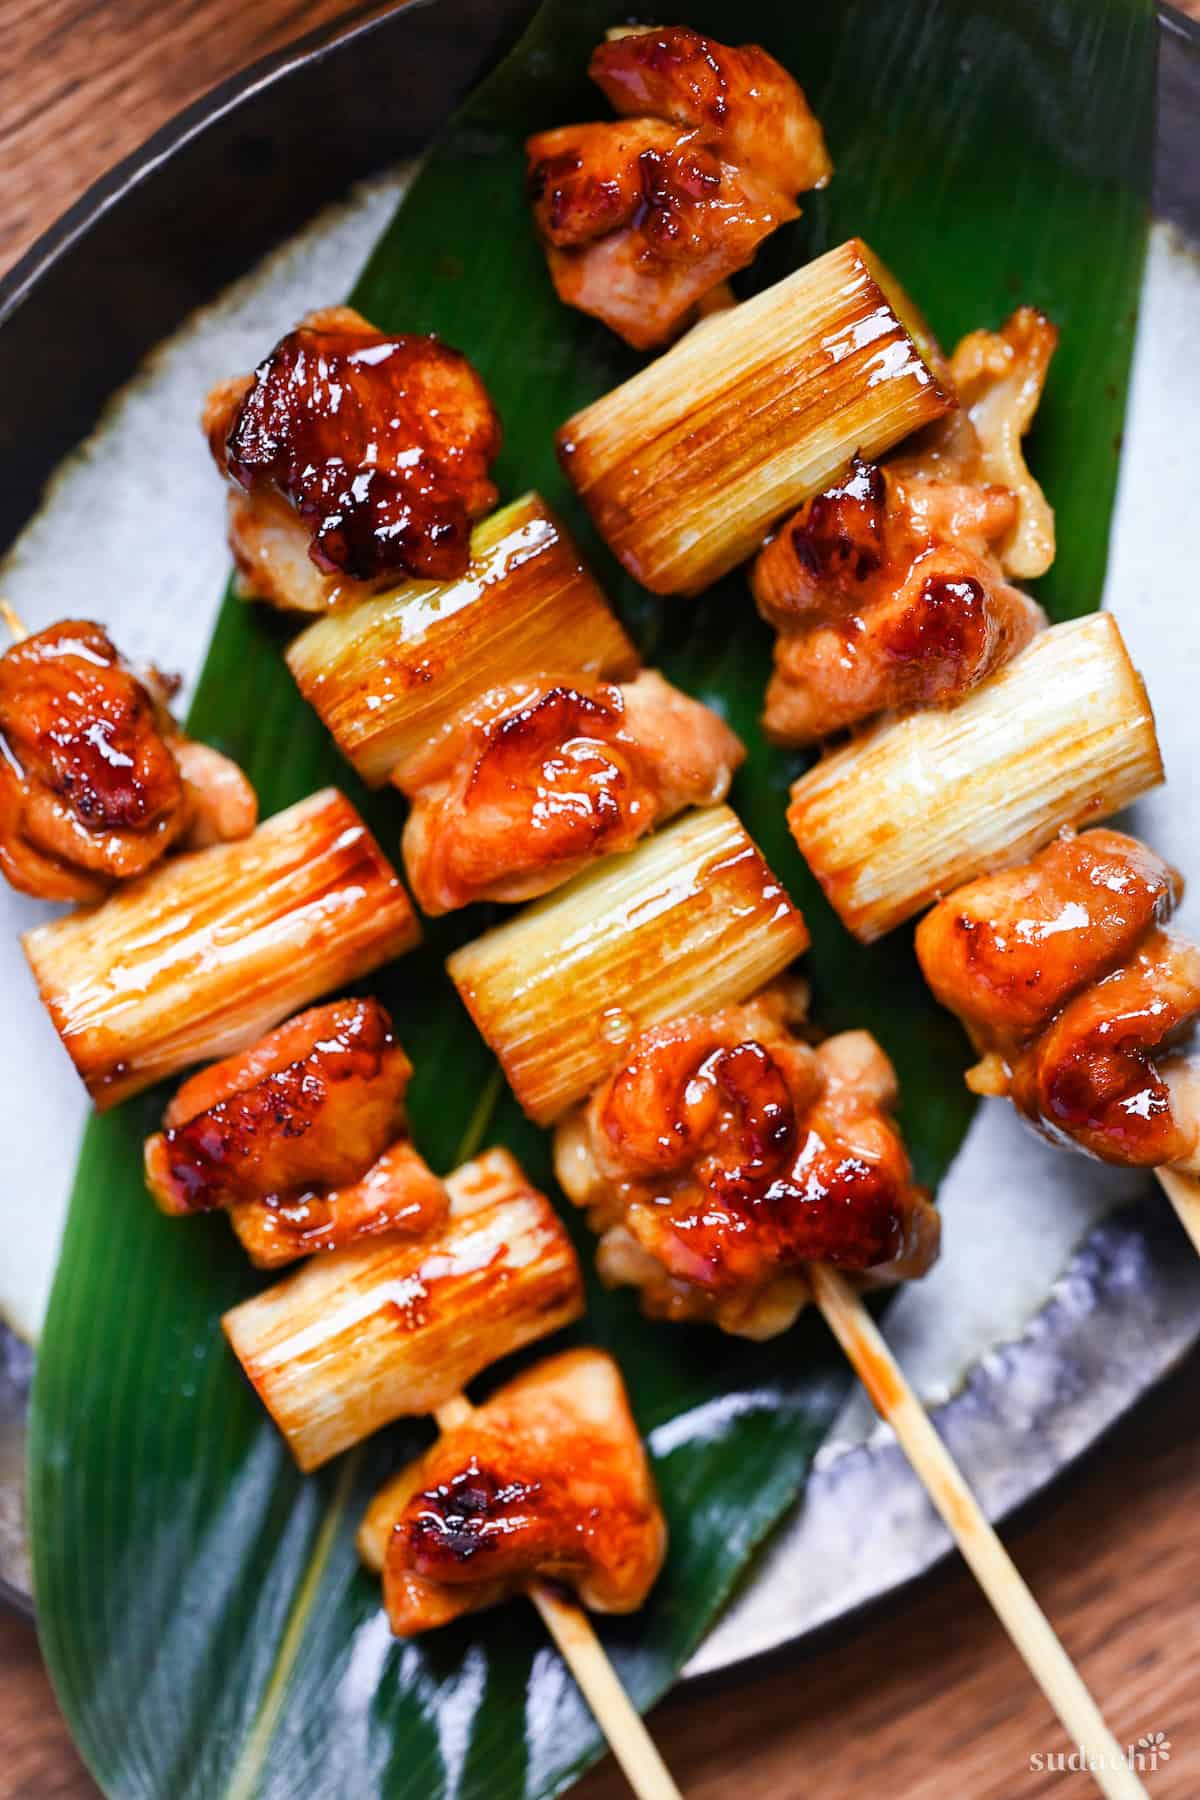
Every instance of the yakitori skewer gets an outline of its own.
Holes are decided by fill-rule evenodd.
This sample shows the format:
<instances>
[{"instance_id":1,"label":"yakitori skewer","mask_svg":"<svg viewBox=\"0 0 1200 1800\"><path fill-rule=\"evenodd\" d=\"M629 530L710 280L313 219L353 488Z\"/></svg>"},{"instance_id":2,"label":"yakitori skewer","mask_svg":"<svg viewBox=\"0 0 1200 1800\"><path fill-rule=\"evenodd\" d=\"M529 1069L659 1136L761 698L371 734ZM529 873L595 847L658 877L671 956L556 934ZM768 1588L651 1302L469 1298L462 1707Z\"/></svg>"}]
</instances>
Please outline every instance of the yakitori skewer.
<instances>
[{"instance_id":1,"label":"yakitori skewer","mask_svg":"<svg viewBox=\"0 0 1200 1800\"><path fill-rule=\"evenodd\" d=\"M257 409L270 408L278 463L309 454L313 415L322 421L320 449L341 467L354 464L360 412L339 403L335 417L322 418L324 387L349 366L357 408L374 418L389 393L387 343L414 359L424 339L385 340L359 315L342 310L312 316L274 350L253 376L222 385L210 398L206 419L217 462L233 478L231 541L247 593L301 613L323 602L327 613L294 641L286 657L299 686L359 773L370 783L394 782L411 801L402 850L412 890L424 912L437 915L477 900L520 901L555 887L597 857L625 848L686 807L722 799L745 751L716 714L645 668L564 528L534 493L476 523L459 559L432 581L413 554L347 586L329 575L314 597L315 563L328 559L317 512L272 469L272 485L243 488L238 448ZM423 429L416 411L380 423L384 450L396 454ZM457 424L453 405L424 426L432 453ZM457 379L477 402L477 380L462 364ZM292 363L303 344L305 381ZM278 364L292 371L281 386Z\"/></svg>"},{"instance_id":2,"label":"yakitori skewer","mask_svg":"<svg viewBox=\"0 0 1200 1800\"><path fill-rule=\"evenodd\" d=\"M645 668L564 528L536 495L529 494L475 526L465 575L438 585L409 580L380 596L341 606L300 634L286 655L298 684L357 771L370 782L393 781L412 802L403 837L405 868L422 910L437 914L479 898L515 902L548 891L600 856L624 849L687 806L722 799L745 751L717 714Z\"/></svg>"},{"instance_id":3,"label":"yakitori skewer","mask_svg":"<svg viewBox=\"0 0 1200 1800\"><path fill-rule=\"evenodd\" d=\"M527 1376L514 1412L517 1424L534 1403L517 1481L512 1458L523 1446L512 1420L487 1470L468 1449L472 1411L461 1390L489 1364L574 1320L584 1309L579 1266L560 1220L508 1154L493 1150L439 1181L404 1131L403 1097L411 1069L382 1006L368 999L331 1002L294 1017L253 1046L191 1077L167 1109L163 1127L146 1142L147 1182L159 1206L178 1216L225 1209L255 1264L272 1267L304 1255L312 1259L288 1280L233 1309L223 1322L230 1342L303 1471L311 1470L396 1418L433 1412L450 1437L438 1465L449 1485L433 1493L421 1465L391 1482L370 1513L365 1560L384 1575L393 1627L405 1636L503 1596L529 1568L581 1583L585 1598L605 1611L640 1606L661 1565L666 1537L649 1470L615 1367L595 1352L575 1352L579 1393L573 1415L567 1375L539 1397ZM676 1791L583 1613L537 1579L529 1588L638 1793L663 1797ZM595 1493L584 1506L570 1487L573 1458L598 1490L608 1470L604 1530L612 1533L611 1555L596 1546ZM389 1553L387 1543L413 1494L420 1495L419 1519ZM471 1559L503 1532L503 1555ZM498 1395L482 1410L480 1433L501 1401ZM563 1438L555 1472L555 1426Z\"/></svg>"},{"instance_id":4,"label":"yakitori skewer","mask_svg":"<svg viewBox=\"0 0 1200 1800\"><path fill-rule=\"evenodd\" d=\"M761 610L780 632L764 721L768 736L787 744L815 743L850 728L855 732L795 782L788 822L803 854L847 928L868 942L924 909L945 887L1035 850L1058 825L1095 823L1163 778L1149 703L1111 617L1090 618L1045 629L1039 607L1013 583L1043 573L1054 556L1054 516L1021 453L1057 336L1050 321L1023 307L997 332L971 332L947 362L899 287L855 239L753 298L707 321L644 370L567 421L558 432L560 458L603 535L628 570L654 591L691 595L756 554L751 581Z\"/></svg>"},{"instance_id":5,"label":"yakitori skewer","mask_svg":"<svg viewBox=\"0 0 1200 1800\"><path fill-rule=\"evenodd\" d=\"M603 1610L629 1610L642 1602L661 1566L667 1540L648 1465L613 1358L593 1350L566 1353L539 1365L492 1397L482 1411L491 1428L489 1446L503 1467L528 1424L523 1403L531 1398L543 1400L532 1466L544 1472L548 1445L559 1432L566 1484L585 1484L591 1531L621 1535L622 1549L616 1579L590 1597ZM462 1443L440 1446L378 1493L359 1531L359 1548L365 1562L383 1574L385 1585L399 1587L398 1606L420 1618L420 1593L413 1595L413 1527L428 1543L431 1498L437 1501L438 1535L459 1538L451 1554L460 1563L474 1542L501 1528L510 1547L536 1520L536 1510L510 1480L501 1505L488 1507L496 1482L477 1490L478 1446L471 1428L478 1415L462 1394L434 1411L439 1429ZM571 1671L633 1791L645 1800L679 1800L679 1791L645 1725L615 1673L585 1610L547 1580L532 1580L524 1587ZM417 1498L415 1520L413 1489L440 1469L444 1477L448 1448L451 1468L461 1480L464 1453L471 1502L446 1527L445 1480ZM573 1557L589 1527L566 1511L556 1553ZM447 1559L434 1553L433 1564L445 1569ZM377 1564L380 1535L385 1534L382 1561ZM537 1385L550 1386L551 1394L537 1395ZM563 1427L573 1413L575 1430Z\"/></svg>"},{"instance_id":6,"label":"yakitori skewer","mask_svg":"<svg viewBox=\"0 0 1200 1800\"><path fill-rule=\"evenodd\" d=\"M7 602L2 611L15 642L0 658L0 865L13 884L40 897L100 902L25 933L22 941L43 1001L95 1104L102 1110L167 1075L244 1048L290 1012L342 983L362 977L417 944L421 931L407 894L352 804L335 789L322 790L256 827L257 800L244 775L226 757L184 736L166 706L172 685L152 670L139 677L123 662L101 626L67 620L31 635Z\"/></svg>"},{"instance_id":7,"label":"yakitori skewer","mask_svg":"<svg viewBox=\"0 0 1200 1800\"><path fill-rule=\"evenodd\" d=\"M759 45L728 46L685 26L624 27L611 31L592 55L588 72L617 112L618 120L560 127L531 136L526 145L528 186L535 227L545 248L550 275L561 300L599 318L637 349L662 344L728 294L725 278L749 264L768 234L799 215L798 194L825 186L833 172L820 126L794 78Z\"/></svg>"},{"instance_id":8,"label":"yakitori skewer","mask_svg":"<svg viewBox=\"0 0 1200 1800\"><path fill-rule=\"evenodd\" d=\"M1187 1052L1200 1012L1200 948L1167 927L1184 885L1178 873L1140 841L1110 829L1060 835L1029 861L966 884L948 895L921 921L916 934L917 956L935 996L961 1019L981 1057L966 1079L977 1095L1010 1097L1020 1114L1050 1139L1112 1163L1153 1168L1198 1251L1200 1242L1200 1060Z\"/></svg>"},{"instance_id":9,"label":"yakitori skewer","mask_svg":"<svg viewBox=\"0 0 1200 1800\"><path fill-rule=\"evenodd\" d=\"M556 1125L556 1167L561 1183L601 1235L598 1264L603 1280L638 1286L647 1312L670 1319L708 1320L741 1335L765 1338L787 1328L810 1297L816 1300L922 1479L1024 1658L1074 1739L1086 1746L1107 1794L1142 1792L1080 1678L875 1332L855 1286L919 1276L938 1255L939 1222L927 1195L917 1187L891 1112L897 1089L892 1065L866 1032L846 1032L814 1047L805 1037L804 994L782 972L808 941L802 920L731 811L716 808L683 817L613 864L602 865L456 952L447 966L529 1116Z\"/></svg>"},{"instance_id":10,"label":"yakitori skewer","mask_svg":"<svg viewBox=\"0 0 1200 1800\"><path fill-rule=\"evenodd\" d=\"M456 1431L471 1418L463 1387L491 1363L571 1322L584 1312L582 1282L573 1249L557 1216L505 1151L490 1151L446 1178L449 1206L444 1224L421 1237L393 1236L316 1256L289 1278L233 1309L223 1321L231 1345L302 1469L309 1471L396 1418L434 1414L443 1430ZM677 1793L644 1726L621 1688L583 1611L534 1582L531 1593L636 1792L656 1799ZM391 1482L368 1516L379 1546L381 1512L387 1512L384 1543L402 1511ZM477 1527L488 1518L487 1497L470 1499ZM365 1560L379 1570L386 1559L385 1551Z\"/></svg>"}]
</instances>

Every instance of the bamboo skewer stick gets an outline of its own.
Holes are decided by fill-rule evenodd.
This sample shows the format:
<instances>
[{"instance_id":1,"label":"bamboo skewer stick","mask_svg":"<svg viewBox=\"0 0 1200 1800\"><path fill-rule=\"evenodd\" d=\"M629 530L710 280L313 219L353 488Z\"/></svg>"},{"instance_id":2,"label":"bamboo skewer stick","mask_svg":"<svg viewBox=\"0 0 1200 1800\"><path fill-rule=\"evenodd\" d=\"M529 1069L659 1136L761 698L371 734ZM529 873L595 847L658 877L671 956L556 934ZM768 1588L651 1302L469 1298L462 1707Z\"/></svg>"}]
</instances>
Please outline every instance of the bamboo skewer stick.
<instances>
[{"instance_id":1,"label":"bamboo skewer stick","mask_svg":"<svg viewBox=\"0 0 1200 1800\"><path fill-rule=\"evenodd\" d=\"M14 643L18 643L24 640L28 635L28 631L16 610L5 600L0 599L0 613Z\"/></svg>"},{"instance_id":2,"label":"bamboo skewer stick","mask_svg":"<svg viewBox=\"0 0 1200 1800\"><path fill-rule=\"evenodd\" d=\"M619 1680L585 1610L575 1602L565 1599L547 1583L533 1582L527 1591L589 1706L634 1794L641 1800L683 1800L645 1724ZM434 1419L442 1432L457 1428L469 1420L474 1410L466 1396L459 1393L434 1410Z\"/></svg>"},{"instance_id":3,"label":"bamboo skewer stick","mask_svg":"<svg viewBox=\"0 0 1200 1800\"><path fill-rule=\"evenodd\" d=\"M1169 1168L1160 1168L1155 1172L1176 1213L1198 1254L1200 1254L1200 1179Z\"/></svg>"},{"instance_id":4,"label":"bamboo skewer stick","mask_svg":"<svg viewBox=\"0 0 1200 1800\"><path fill-rule=\"evenodd\" d=\"M809 1271L817 1305L863 1383L879 1416L888 1423L1009 1636L1072 1740L1086 1753L1096 1784L1110 1800L1130 1800L1147 1792L1106 1724L1091 1695L949 1453L859 1297L841 1275L826 1265L816 1264Z\"/></svg>"}]
</instances>

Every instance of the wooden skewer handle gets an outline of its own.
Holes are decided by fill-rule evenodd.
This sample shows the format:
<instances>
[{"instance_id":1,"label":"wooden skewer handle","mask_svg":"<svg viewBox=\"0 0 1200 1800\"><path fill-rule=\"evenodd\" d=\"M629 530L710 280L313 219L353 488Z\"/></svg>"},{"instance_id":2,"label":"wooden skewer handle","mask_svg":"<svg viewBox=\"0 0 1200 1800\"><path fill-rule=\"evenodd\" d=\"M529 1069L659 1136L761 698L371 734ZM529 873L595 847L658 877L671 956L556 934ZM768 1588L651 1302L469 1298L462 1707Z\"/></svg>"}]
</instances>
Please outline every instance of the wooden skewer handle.
<instances>
[{"instance_id":1,"label":"wooden skewer handle","mask_svg":"<svg viewBox=\"0 0 1200 1800\"><path fill-rule=\"evenodd\" d=\"M1157 1177L1173 1206L1195 1249L1200 1253L1200 1178L1171 1169L1164 1168L1156 1171Z\"/></svg>"},{"instance_id":2,"label":"wooden skewer handle","mask_svg":"<svg viewBox=\"0 0 1200 1800\"><path fill-rule=\"evenodd\" d=\"M644 1800L682 1800L680 1792L646 1726L620 1682L586 1612L544 1584L534 1582L528 1592L602 1730L634 1793Z\"/></svg>"},{"instance_id":3,"label":"wooden skewer handle","mask_svg":"<svg viewBox=\"0 0 1200 1800\"><path fill-rule=\"evenodd\" d=\"M27 629L15 609L6 601L0 599L0 615L8 629L13 642L18 643L24 640L28 635Z\"/></svg>"},{"instance_id":4,"label":"wooden skewer handle","mask_svg":"<svg viewBox=\"0 0 1200 1800\"><path fill-rule=\"evenodd\" d=\"M537 1581L528 1587L529 1598L537 1609L606 1738L614 1756L638 1800L683 1800L645 1724L620 1682L585 1610L546 1584ZM434 1411L435 1422L443 1433L466 1423L474 1410L465 1395L459 1393Z\"/></svg>"},{"instance_id":5,"label":"wooden skewer handle","mask_svg":"<svg viewBox=\"0 0 1200 1800\"><path fill-rule=\"evenodd\" d=\"M816 1302L869 1393L877 1412L888 1422L992 1606L1074 1743L1084 1751L1098 1788L1112 1800L1145 1800L1146 1791L1108 1728L1096 1704L929 1419L859 1297L840 1275L824 1265L814 1265L810 1273Z\"/></svg>"}]
</instances>

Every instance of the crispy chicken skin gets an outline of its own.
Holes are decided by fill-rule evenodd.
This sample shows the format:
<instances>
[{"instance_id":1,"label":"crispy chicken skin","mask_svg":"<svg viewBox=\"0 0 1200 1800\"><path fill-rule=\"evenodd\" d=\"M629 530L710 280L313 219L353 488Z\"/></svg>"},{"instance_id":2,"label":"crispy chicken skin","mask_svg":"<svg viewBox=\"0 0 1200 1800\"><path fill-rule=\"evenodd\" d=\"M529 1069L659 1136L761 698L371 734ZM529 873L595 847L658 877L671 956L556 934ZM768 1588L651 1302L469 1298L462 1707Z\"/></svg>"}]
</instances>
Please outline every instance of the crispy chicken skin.
<instances>
[{"instance_id":1,"label":"crispy chicken skin","mask_svg":"<svg viewBox=\"0 0 1200 1800\"><path fill-rule=\"evenodd\" d=\"M792 1034L798 1004L790 984L781 980L745 1004L708 1016L690 1016L650 1029L633 1043L624 1066L557 1130L555 1152L559 1181L602 1237L597 1264L605 1281L640 1286L645 1310L653 1316L711 1321L738 1335L763 1338L788 1328L808 1296L803 1265L817 1259L893 1281L923 1274L938 1255L939 1221L926 1193L915 1185L903 1144L889 1115L898 1095L893 1068L869 1034L848 1031L813 1048Z\"/></svg>"},{"instance_id":2,"label":"crispy chicken skin","mask_svg":"<svg viewBox=\"0 0 1200 1800\"><path fill-rule=\"evenodd\" d=\"M150 674L143 682L125 665L101 625L69 619L19 641L0 658L0 867L13 887L41 898L89 903L101 900L114 884L142 875L171 848L248 835L258 819L256 797L242 773L218 752L184 739L165 707L161 679Z\"/></svg>"},{"instance_id":3,"label":"crispy chicken skin","mask_svg":"<svg viewBox=\"0 0 1200 1800\"><path fill-rule=\"evenodd\" d=\"M752 260L760 242L780 225L798 216L797 193L826 184L832 170L819 125L793 78L759 46L729 47L682 26L623 32L598 47L588 71L620 116L618 121L563 127L535 135L527 143L528 186L536 228L546 249L551 276L562 301L601 319L637 349L660 345L695 318L702 298Z\"/></svg>"},{"instance_id":4,"label":"crispy chicken skin","mask_svg":"<svg viewBox=\"0 0 1200 1800\"><path fill-rule=\"evenodd\" d=\"M520 902L558 885L596 856L625 849L659 823L690 805L721 801L745 753L740 741L711 710L670 686L659 674L645 670L627 684L552 683L488 694L439 750L437 763L423 763L406 786L414 801L404 834L405 866L421 909L435 915L480 899Z\"/></svg>"},{"instance_id":5,"label":"crispy chicken skin","mask_svg":"<svg viewBox=\"0 0 1200 1800\"><path fill-rule=\"evenodd\" d=\"M297 515L308 537L307 554L319 575L346 577L351 584L376 585L408 575L438 579L456 578L467 568L470 522L491 508L498 494L487 473L500 445L500 425L484 386L464 356L432 337L384 335L349 307L315 311L276 345L252 376L223 383L210 394L202 421L218 466L245 495L231 510L232 545L248 591L277 603L296 604L283 577L271 578L275 562L295 565L299 548L282 505Z\"/></svg>"},{"instance_id":6,"label":"crispy chicken skin","mask_svg":"<svg viewBox=\"0 0 1200 1800\"><path fill-rule=\"evenodd\" d=\"M384 1601L393 1633L406 1638L511 1597L537 1577L574 1587L584 1605L600 1612L629 1613L642 1606L663 1564L667 1530L649 1466L615 1362L603 1352L581 1348L542 1362L498 1391L464 1423L450 1430L406 1474L383 1566Z\"/></svg>"},{"instance_id":7,"label":"crispy chicken skin","mask_svg":"<svg viewBox=\"0 0 1200 1800\"><path fill-rule=\"evenodd\" d=\"M976 1092L1009 1095L1023 1114L1054 1141L1069 1141L1107 1162L1152 1166L1191 1159L1198 1149L1198 1122L1177 1110L1163 1058L1200 1016L1200 950L1162 930L1183 890L1179 875L1139 841L1107 828L1062 836L1026 865L966 884L932 910L917 930L917 953L926 977L938 998L961 1018L983 1058L967 1079Z\"/></svg>"},{"instance_id":8,"label":"crispy chicken skin","mask_svg":"<svg viewBox=\"0 0 1200 1800\"><path fill-rule=\"evenodd\" d=\"M163 1130L146 1141L146 1181L160 1208L175 1215L228 1208L254 1260L269 1266L383 1230L419 1230L439 1220L447 1205L442 1185L405 1140L403 1100L412 1068L394 1036L388 1014L376 1000L337 1001L297 1014L246 1052L226 1058L186 1081L167 1108Z\"/></svg>"},{"instance_id":9,"label":"crispy chicken skin","mask_svg":"<svg viewBox=\"0 0 1200 1800\"><path fill-rule=\"evenodd\" d=\"M975 332L960 343L950 364L962 405L954 414L918 435L904 452L877 466L855 458L841 480L804 504L759 554L751 578L760 613L779 631L764 720L767 735L780 744L807 744L883 712L953 704L1022 649L1046 622L1039 606L1005 577L1042 574L1054 555L1053 516L1023 460L1020 438L1032 420L1057 335L1043 315L1022 307L998 333Z\"/></svg>"}]
</instances>

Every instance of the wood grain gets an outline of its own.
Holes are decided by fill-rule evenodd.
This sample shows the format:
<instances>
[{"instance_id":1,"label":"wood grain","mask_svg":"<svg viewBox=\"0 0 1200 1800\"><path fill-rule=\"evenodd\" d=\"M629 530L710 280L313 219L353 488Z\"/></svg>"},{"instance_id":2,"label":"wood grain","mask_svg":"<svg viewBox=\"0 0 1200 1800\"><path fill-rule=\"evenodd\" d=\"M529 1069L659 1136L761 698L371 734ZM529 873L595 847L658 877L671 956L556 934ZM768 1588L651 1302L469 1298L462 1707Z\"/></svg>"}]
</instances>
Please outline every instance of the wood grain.
<instances>
[{"instance_id":1,"label":"wood grain","mask_svg":"<svg viewBox=\"0 0 1200 1800\"><path fill-rule=\"evenodd\" d=\"M1070 1748L961 1564L824 1647L659 1708L654 1728L676 1776L691 1800L797 1800L803 1795L838 1800L1026 1800L1093 1793L1085 1775L1033 1772L1029 1757ZM1173 1742L1169 1761L1144 1778L1155 1800L1195 1800L1200 1793L1200 1686L1192 1676L1200 1641L1200 1539L1196 1503L1200 1474L1196 1400L1200 1363L1197 1355L1044 1504L1037 1522L1009 1538L1018 1562L1104 1706L1120 1740L1162 1730ZM365 8L337 0L0 0L0 268L7 267L97 176L213 83L310 29ZM84 1800L97 1792L70 1744L27 1621L0 1609L0 1800ZM619 1800L626 1790L609 1764L581 1784L579 1800Z\"/></svg>"},{"instance_id":2,"label":"wood grain","mask_svg":"<svg viewBox=\"0 0 1200 1800\"><path fill-rule=\"evenodd\" d=\"M0 268L7 268L92 181L133 150L180 109L247 64L340 17L372 10L359 0L100 0L1 0L0 11Z\"/></svg>"}]
</instances>

